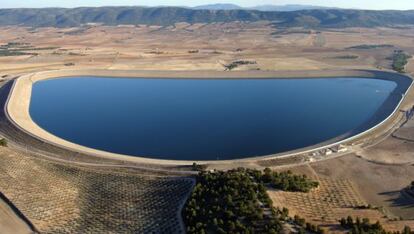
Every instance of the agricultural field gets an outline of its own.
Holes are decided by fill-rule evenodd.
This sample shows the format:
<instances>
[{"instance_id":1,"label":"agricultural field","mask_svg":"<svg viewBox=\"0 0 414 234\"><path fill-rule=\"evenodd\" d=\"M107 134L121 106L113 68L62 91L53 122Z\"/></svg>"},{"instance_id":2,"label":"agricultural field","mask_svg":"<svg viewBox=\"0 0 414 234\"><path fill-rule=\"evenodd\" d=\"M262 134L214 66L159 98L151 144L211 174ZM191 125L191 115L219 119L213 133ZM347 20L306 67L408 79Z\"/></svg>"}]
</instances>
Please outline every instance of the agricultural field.
<instances>
[{"instance_id":1,"label":"agricultural field","mask_svg":"<svg viewBox=\"0 0 414 234\"><path fill-rule=\"evenodd\" d=\"M72 69L93 68L149 70L213 70L217 71L232 70L297 70L340 69L393 69L393 57L395 51L401 51L408 56L414 53L414 48L410 46L414 35L414 29L382 28L355 28L308 30L297 28L278 29L267 22L260 22L248 23L237 22L221 23L179 23L169 26L130 25L116 26L105 26L93 25L69 28L29 28L12 26L0 28L0 77L24 72L68 68ZM402 59L396 57L395 69L400 69ZM412 68L408 63L407 72ZM406 57L409 64L410 58Z\"/></svg>"},{"instance_id":2,"label":"agricultural field","mask_svg":"<svg viewBox=\"0 0 414 234\"><path fill-rule=\"evenodd\" d=\"M30 220L39 233L91 233L112 232L116 233L129 232L147 233L151 232L176 233L182 232L184 228L180 216L181 208L193 186L193 180L188 178L169 178L138 174L134 171L99 169L72 166L45 161L11 151L6 148L0 148L0 191Z\"/></svg>"},{"instance_id":3,"label":"agricultural field","mask_svg":"<svg viewBox=\"0 0 414 234\"><path fill-rule=\"evenodd\" d=\"M292 170L297 173L304 173L315 180L319 181L319 187L310 191L309 193L296 193L277 190L269 190L268 193L275 206L284 206L289 209L289 213L292 217L297 215L309 222L322 227L329 233L345 233L344 229L340 227L339 220L350 216L354 218L367 218L373 222L379 221L386 231L401 231L406 226L414 227L413 214L414 210L412 205L414 200L412 197L405 195L404 191L410 184L409 179L412 175L410 171L412 165L400 166L396 166L389 163L380 165L372 162L368 162L354 155L350 154L339 159L333 159L304 166L293 167Z\"/></svg>"}]
</instances>

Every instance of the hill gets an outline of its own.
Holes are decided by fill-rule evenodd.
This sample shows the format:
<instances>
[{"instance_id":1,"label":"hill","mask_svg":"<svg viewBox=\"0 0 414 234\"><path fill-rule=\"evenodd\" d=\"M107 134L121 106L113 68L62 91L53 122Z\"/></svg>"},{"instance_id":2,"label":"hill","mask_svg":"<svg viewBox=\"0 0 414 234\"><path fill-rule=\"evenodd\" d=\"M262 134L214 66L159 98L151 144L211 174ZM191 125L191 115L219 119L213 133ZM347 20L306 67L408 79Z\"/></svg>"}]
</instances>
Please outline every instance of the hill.
<instances>
[{"instance_id":1,"label":"hill","mask_svg":"<svg viewBox=\"0 0 414 234\"><path fill-rule=\"evenodd\" d=\"M273 22L275 26L282 27L290 27L295 26L312 28L337 27L367 27L390 26L414 25L414 11L378 11L356 10L330 9L320 9L284 12L268 12L253 10L198 10L176 7L155 7L151 8L143 7L101 7L97 8L75 8L71 9L61 8L26 9L0 9L0 26L13 25L17 25L33 27L71 27L78 26L89 23L100 23L106 25L114 25L127 24L170 25L178 22L199 23L246 21L251 22L264 20Z\"/></svg>"},{"instance_id":2,"label":"hill","mask_svg":"<svg viewBox=\"0 0 414 234\"><path fill-rule=\"evenodd\" d=\"M212 10L238 10L243 9L242 7L234 4L210 4L206 5L202 5L194 7L193 8L193 9Z\"/></svg>"},{"instance_id":3,"label":"hill","mask_svg":"<svg viewBox=\"0 0 414 234\"><path fill-rule=\"evenodd\" d=\"M285 5L259 5L248 9L263 11L295 11L304 10L323 9L335 9L333 8L320 6L308 5L292 4L289 4Z\"/></svg>"},{"instance_id":4,"label":"hill","mask_svg":"<svg viewBox=\"0 0 414 234\"><path fill-rule=\"evenodd\" d=\"M310 5L293 4L281 5L270 5L272 4L264 5L260 5L252 7L246 7L244 8L240 6L233 4L209 4L207 5L203 5L194 7L191 9L206 10L242 10L240 9L248 10L269 11L297 11L301 10L322 9L334 9L334 8L318 6Z\"/></svg>"}]
</instances>

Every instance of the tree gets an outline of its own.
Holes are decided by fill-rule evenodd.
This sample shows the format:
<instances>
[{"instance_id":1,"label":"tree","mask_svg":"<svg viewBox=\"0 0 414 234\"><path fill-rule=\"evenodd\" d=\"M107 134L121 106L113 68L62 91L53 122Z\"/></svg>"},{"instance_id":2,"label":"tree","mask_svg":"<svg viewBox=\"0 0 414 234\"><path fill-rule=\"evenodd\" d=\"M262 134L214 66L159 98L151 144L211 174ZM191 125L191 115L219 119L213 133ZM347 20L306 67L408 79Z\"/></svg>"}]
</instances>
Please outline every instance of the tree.
<instances>
[{"instance_id":1,"label":"tree","mask_svg":"<svg viewBox=\"0 0 414 234\"><path fill-rule=\"evenodd\" d=\"M405 234L412 234L411 228L407 226L405 226L402 233Z\"/></svg>"},{"instance_id":2,"label":"tree","mask_svg":"<svg viewBox=\"0 0 414 234\"><path fill-rule=\"evenodd\" d=\"M285 220L289 215L289 210L287 208L283 207L281 214L282 221L283 220Z\"/></svg>"},{"instance_id":3,"label":"tree","mask_svg":"<svg viewBox=\"0 0 414 234\"><path fill-rule=\"evenodd\" d=\"M0 139L0 146L7 147L7 143L6 139L2 138L4 139Z\"/></svg>"},{"instance_id":4,"label":"tree","mask_svg":"<svg viewBox=\"0 0 414 234\"><path fill-rule=\"evenodd\" d=\"M340 225L344 228L348 227L347 226L347 220L345 218L341 218L340 223Z\"/></svg>"},{"instance_id":5,"label":"tree","mask_svg":"<svg viewBox=\"0 0 414 234\"><path fill-rule=\"evenodd\" d=\"M362 221L362 226L369 226L370 224L370 220L367 218L363 218Z\"/></svg>"},{"instance_id":6,"label":"tree","mask_svg":"<svg viewBox=\"0 0 414 234\"><path fill-rule=\"evenodd\" d=\"M348 227L352 227L354 223L353 224L353 220L351 216L348 216L347 219L347 225Z\"/></svg>"}]
</instances>

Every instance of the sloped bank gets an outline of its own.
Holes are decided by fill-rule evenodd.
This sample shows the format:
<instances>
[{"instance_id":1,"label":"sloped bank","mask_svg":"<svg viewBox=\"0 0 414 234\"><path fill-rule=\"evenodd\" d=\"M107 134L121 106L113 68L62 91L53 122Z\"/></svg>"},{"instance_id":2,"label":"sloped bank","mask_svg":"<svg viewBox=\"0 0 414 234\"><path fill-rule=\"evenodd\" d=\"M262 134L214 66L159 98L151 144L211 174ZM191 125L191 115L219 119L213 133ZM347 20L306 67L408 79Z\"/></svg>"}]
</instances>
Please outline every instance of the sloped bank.
<instances>
[{"instance_id":1,"label":"sloped bank","mask_svg":"<svg viewBox=\"0 0 414 234\"><path fill-rule=\"evenodd\" d=\"M78 145L64 140L49 133L37 125L31 118L29 112L30 101L32 86L37 81L61 77L80 76L125 77L176 78L199 78L201 79L216 78L302 78L307 77L312 78L335 77L358 77L388 80L396 82L397 86L392 95L389 96L384 104L369 122L363 124L361 128L357 129L345 139L335 139L304 149L300 149L290 152L266 156L236 160L218 161L220 163L231 163L236 161L248 163L263 159L269 159L277 157L283 157L295 155L310 151L319 148L327 147L333 144L344 143L366 135L380 126L388 123L388 119L395 115L405 95L412 83L412 79L404 75L394 73L378 71L358 70L297 71L275 72L254 71L242 72L219 72L205 71L191 72L169 71L128 71L106 70L61 70L35 73L22 76L14 82L7 102L5 105L5 113L8 120L24 133L37 140L46 144L73 152L79 155L88 155L109 160L115 160L132 163L164 165L185 165L192 164L193 161L162 160L139 157L135 157L106 152ZM376 123L380 124L373 126Z\"/></svg>"}]
</instances>

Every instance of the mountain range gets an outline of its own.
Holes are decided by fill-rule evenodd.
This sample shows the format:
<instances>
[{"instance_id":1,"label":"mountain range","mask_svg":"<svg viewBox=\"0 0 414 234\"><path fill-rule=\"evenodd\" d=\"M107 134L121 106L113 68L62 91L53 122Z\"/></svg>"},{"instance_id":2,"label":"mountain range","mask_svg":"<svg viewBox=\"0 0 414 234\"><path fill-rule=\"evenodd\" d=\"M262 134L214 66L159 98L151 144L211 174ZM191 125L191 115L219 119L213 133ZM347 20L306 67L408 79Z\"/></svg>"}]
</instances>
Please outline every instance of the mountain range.
<instances>
[{"instance_id":1,"label":"mountain range","mask_svg":"<svg viewBox=\"0 0 414 234\"><path fill-rule=\"evenodd\" d=\"M26 8L10 9L0 9L0 26L15 25L31 27L71 27L83 25L89 23L97 23L107 25L115 25L126 24L135 25L139 24L158 25L171 25L178 22L197 23L231 22L238 21L248 22L263 21L268 21L278 27L334 28L347 27L378 27L397 26L414 25L414 11L382 11L360 10L330 9L313 9L294 11L264 11L240 9L228 10L213 10L193 9L178 7L82 7L80 8L50 8L30 9Z\"/></svg>"},{"instance_id":2,"label":"mountain range","mask_svg":"<svg viewBox=\"0 0 414 234\"><path fill-rule=\"evenodd\" d=\"M270 11L295 11L302 10L321 9L335 9L332 7L328 7L309 5L292 4L282 5L260 5L252 7L242 7L238 5L232 4L207 4L209 5L204 5L193 7L193 9L204 10L243 10L241 9L248 10Z\"/></svg>"}]
</instances>

